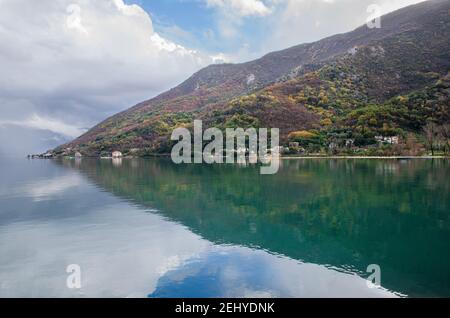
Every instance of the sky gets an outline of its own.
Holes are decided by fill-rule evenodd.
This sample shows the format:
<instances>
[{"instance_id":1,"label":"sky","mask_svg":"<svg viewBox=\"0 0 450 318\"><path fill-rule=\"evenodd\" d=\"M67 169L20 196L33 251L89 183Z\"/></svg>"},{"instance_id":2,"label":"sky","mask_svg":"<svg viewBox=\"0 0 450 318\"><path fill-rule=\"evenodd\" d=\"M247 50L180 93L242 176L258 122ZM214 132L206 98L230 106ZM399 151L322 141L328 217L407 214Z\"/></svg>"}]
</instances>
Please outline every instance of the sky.
<instances>
[{"instance_id":1,"label":"sky","mask_svg":"<svg viewBox=\"0 0 450 318\"><path fill-rule=\"evenodd\" d=\"M94 0L0 0L0 156L41 152L73 139L107 117L157 95L187 79L190 75L209 64L227 62L240 63L257 58L269 52L320 39L338 33L348 32L365 23L373 13L384 14L423 0ZM373 3L377 5L377 12L368 10Z\"/></svg>"}]
</instances>

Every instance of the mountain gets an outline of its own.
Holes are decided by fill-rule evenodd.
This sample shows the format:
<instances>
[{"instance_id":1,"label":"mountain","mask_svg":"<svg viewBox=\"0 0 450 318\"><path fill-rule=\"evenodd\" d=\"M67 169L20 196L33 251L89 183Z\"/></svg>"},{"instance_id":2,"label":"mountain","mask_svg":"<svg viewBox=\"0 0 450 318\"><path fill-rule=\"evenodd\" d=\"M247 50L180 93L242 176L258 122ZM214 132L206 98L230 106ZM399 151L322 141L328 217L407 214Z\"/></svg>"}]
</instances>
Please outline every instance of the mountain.
<instances>
[{"instance_id":1,"label":"mountain","mask_svg":"<svg viewBox=\"0 0 450 318\"><path fill-rule=\"evenodd\" d=\"M180 85L150 100L141 103L104 121L77 139L54 150L55 155L68 154L78 151L87 156L96 156L116 150L137 155L146 155L171 152L170 133L177 127L191 127L194 119L203 119L205 126L224 127L276 127L281 129L282 142L297 141L310 152L324 151L334 144L339 145L349 139L359 150L376 144L376 136L399 136L406 140L410 134L418 134L430 120L438 126L450 123L449 97L450 67L450 0L432 0L401 9L382 17L382 28L374 29L363 26L349 33L336 35L317 42L297 46L281 51L272 53L249 63L212 65L201 70Z\"/></svg>"}]
</instances>

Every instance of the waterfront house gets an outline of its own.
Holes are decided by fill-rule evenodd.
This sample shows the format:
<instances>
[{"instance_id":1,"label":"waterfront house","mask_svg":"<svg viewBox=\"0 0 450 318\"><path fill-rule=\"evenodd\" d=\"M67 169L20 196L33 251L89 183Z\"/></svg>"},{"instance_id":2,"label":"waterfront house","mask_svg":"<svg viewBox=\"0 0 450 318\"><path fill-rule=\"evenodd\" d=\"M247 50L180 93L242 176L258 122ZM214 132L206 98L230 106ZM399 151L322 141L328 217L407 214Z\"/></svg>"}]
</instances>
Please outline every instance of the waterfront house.
<instances>
[{"instance_id":1,"label":"waterfront house","mask_svg":"<svg viewBox=\"0 0 450 318\"><path fill-rule=\"evenodd\" d=\"M377 142L382 143L388 144L395 145L399 144L399 140L400 140L399 136L391 136L387 137L381 136L376 136L375 138Z\"/></svg>"},{"instance_id":2,"label":"waterfront house","mask_svg":"<svg viewBox=\"0 0 450 318\"><path fill-rule=\"evenodd\" d=\"M112 154L112 158L122 158L123 156L123 154L119 151L114 151Z\"/></svg>"}]
</instances>

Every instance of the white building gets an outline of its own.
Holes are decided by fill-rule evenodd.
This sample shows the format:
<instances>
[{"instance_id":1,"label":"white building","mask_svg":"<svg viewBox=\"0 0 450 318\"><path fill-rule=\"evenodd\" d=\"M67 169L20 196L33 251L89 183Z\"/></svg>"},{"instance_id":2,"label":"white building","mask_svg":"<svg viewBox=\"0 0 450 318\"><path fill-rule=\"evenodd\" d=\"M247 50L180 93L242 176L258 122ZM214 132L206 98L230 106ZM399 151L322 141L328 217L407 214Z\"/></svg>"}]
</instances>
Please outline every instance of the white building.
<instances>
[{"instance_id":1,"label":"white building","mask_svg":"<svg viewBox=\"0 0 450 318\"><path fill-rule=\"evenodd\" d=\"M112 158L122 158L123 156L123 154L119 151L114 151L112 154Z\"/></svg>"},{"instance_id":2,"label":"white building","mask_svg":"<svg viewBox=\"0 0 450 318\"><path fill-rule=\"evenodd\" d=\"M397 136L391 136L387 137L381 136L377 136L374 138L378 141L377 142L389 144L394 145L400 144L399 143L400 138Z\"/></svg>"}]
</instances>

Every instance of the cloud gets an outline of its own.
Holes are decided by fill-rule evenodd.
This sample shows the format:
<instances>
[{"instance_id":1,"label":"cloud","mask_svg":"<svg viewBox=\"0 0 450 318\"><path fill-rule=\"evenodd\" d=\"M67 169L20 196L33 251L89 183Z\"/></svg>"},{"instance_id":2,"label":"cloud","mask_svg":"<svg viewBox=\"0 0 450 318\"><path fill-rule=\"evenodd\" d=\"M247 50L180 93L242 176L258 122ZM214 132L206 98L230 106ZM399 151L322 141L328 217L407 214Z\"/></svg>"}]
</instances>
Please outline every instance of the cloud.
<instances>
[{"instance_id":1,"label":"cloud","mask_svg":"<svg viewBox=\"0 0 450 318\"><path fill-rule=\"evenodd\" d=\"M258 0L206 0L207 5L210 7L216 7L229 12L234 15L242 17L251 16L265 16L271 13L271 9L265 5L264 1Z\"/></svg>"},{"instance_id":2,"label":"cloud","mask_svg":"<svg viewBox=\"0 0 450 318\"><path fill-rule=\"evenodd\" d=\"M256 1L236 0L203 0L211 8L215 9L215 28L217 32L208 32L208 43L223 43L223 54L229 61L238 62L251 60L273 51L287 48L299 44L316 41L329 36L350 31L366 23L368 19L374 12L368 10L372 4L377 6L376 12L382 15L406 6L418 3L425 0L263 0Z\"/></svg>"},{"instance_id":3,"label":"cloud","mask_svg":"<svg viewBox=\"0 0 450 318\"><path fill-rule=\"evenodd\" d=\"M241 36L240 29L245 26L244 20L251 18L262 18L272 14L272 9L260 0L205 0L207 6L216 10L216 18L215 18L220 36L230 43L234 41L239 41Z\"/></svg>"},{"instance_id":4,"label":"cloud","mask_svg":"<svg viewBox=\"0 0 450 318\"><path fill-rule=\"evenodd\" d=\"M151 17L138 5L127 5L121 0L44 0L38 1L16 0L0 0L0 97L2 121L35 129L44 129L73 137L104 118L176 85L201 68L213 62L213 58L204 53L186 48L162 37L154 31Z\"/></svg>"},{"instance_id":5,"label":"cloud","mask_svg":"<svg viewBox=\"0 0 450 318\"><path fill-rule=\"evenodd\" d=\"M50 179L42 179L25 184L9 190L8 192L20 197L24 197L31 198L34 202L38 202L47 201L52 198L54 198L69 191L74 188L81 186L83 183L82 177L78 174L73 173L61 176L49 178Z\"/></svg>"},{"instance_id":6,"label":"cloud","mask_svg":"<svg viewBox=\"0 0 450 318\"><path fill-rule=\"evenodd\" d=\"M14 242L14 244L0 244L0 282L0 294L4 297L84 297L113 297L132 298L145 297L155 289L160 279L165 273L187 262L210 249L211 244L189 230L150 211L137 208L115 199L111 205L106 204L111 198L106 194L90 191L91 186L81 179L77 186L78 179L63 176L49 181L54 182L61 181L66 183L60 186L56 183L51 185L54 189L49 193L45 190L38 190L31 194L31 200L23 199L24 211L36 212L37 206L36 200L42 203L63 196L66 210L74 213L77 217L68 221L64 217L64 213L53 213L49 216L41 213L40 217L46 219L34 219L33 226L24 226L20 221L8 225L9 231L0 231L0 242ZM82 288L75 290L67 288L66 283L67 275L65 271L68 264L80 264L82 271ZM94 194L102 205L86 205ZM84 193L83 200L79 200L80 194L74 197L67 193ZM76 207L82 204L86 213L81 213ZM127 210L127 216L122 212Z\"/></svg>"},{"instance_id":7,"label":"cloud","mask_svg":"<svg viewBox=\"0 0 450 318\"><path fill-rule=\"evenodd\" d=\"M269 26L267 34L260 49L262 53L266 53L270 51L282 49L303 43L316 41L335 34L348 32L366 23L368 19L373 13L367 9L372 5L378 6L377 12L383 15L409 5L415 4L425 0L273 0L272 3L273 8L270 16L265 19L265 23Z\"/></svg>"},{"instance_id":8,"label":"cloud","mask_svg":"<svg viewBox=\"0 0 450 318\"><path fill-rule=\"evenodd\" d=\"M68 124L56 119L42 117L34 113L32 116L22 121L4 120L0 120L0 126L7 126L12 125L21 127L34 129L41 130L46 130L55 133L65 135L63 136L74 138L83 134L85 130L73 125Z\"/></svg>"}]
</instances>

